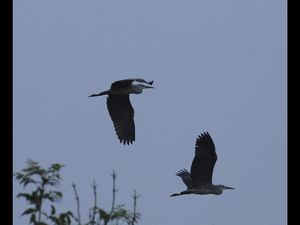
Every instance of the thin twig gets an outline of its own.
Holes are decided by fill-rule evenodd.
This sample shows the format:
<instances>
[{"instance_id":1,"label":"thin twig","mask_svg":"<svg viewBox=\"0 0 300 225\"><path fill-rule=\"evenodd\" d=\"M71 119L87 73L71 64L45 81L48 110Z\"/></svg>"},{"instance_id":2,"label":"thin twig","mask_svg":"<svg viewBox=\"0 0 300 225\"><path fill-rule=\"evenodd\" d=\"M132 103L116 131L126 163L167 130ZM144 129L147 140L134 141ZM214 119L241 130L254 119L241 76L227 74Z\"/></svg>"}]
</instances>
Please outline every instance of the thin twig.
<instances>
[{"instance_id":1,"label":"thin twig","mask_svg":"<svg viewBox=\"0 0 300 225\"><path fill-rule=\"evenodd\" d=\"M78 225L81 225L80 212L80 205L79 196L78 196L76 188L75 183L72 183L72 187L74 191L75 195L75 197L77 205L77 209L78 221Z\"/></svg>"},{"instance_id":2,"label":"thin twig","mask_svg":"<svg viewBox=\"0 0 300 225\"><path fill-rule=\"evenodd\" d=\"M43 181L41 185L40 197L38 203L38 223L42 222L41 221L42 210L42 206L45 190L45 185Z\"/></svg>"},{"instance_id":3,"label":"thin twig","mask_svg":"<svg viewBox=\"0 0 300 225\"><path fill-rule=\"evenodd\" d=\"M132 221L132 225L134 225L136 221L136 213L137 215L136 211L137 199L138 198L141 196L136 194L136 190L134 190L134 196L133 194L134 204L134 208Z\"/></svg>"},{"instance_id":4,"label":"thin twig","mask_svg":"<svg viewBox=\"0 0 300 225\"><path fill-rule=\"evenodd\" d=\"M93 183L92 187L93 187L94 200L94 204L92 212L92 224L96 224L95 218L97 206L97 189L96 191L98 184L97 186L94 179Z\"/></svg>"},{"instance_id":5,"label":"thin twig","mask_svg":"<svg viewBox=\"0 0 300 225\"><path fill-rule=\"evenodd\" d=\"M89 222L87 224L89 225L92 220L92 209L89 209L88 213L89 212L88 216L89 218Z\"/></svg>"},{"instance_id":6,"label":"thin twig","mask_svg":"<svg viewBox=\"0 0 300 225\"><path fill-rule=\"evenodd\" d=\"M109 217L111 218L114 208L115 202L116 190L117 192L115 185L116 187L116 177L117 175L113 169L113 172L111 176L112 176L113 180L113 187L112 191L113 193L112 200L112 204L110 213Z\"/></svg>"}]
</instances>

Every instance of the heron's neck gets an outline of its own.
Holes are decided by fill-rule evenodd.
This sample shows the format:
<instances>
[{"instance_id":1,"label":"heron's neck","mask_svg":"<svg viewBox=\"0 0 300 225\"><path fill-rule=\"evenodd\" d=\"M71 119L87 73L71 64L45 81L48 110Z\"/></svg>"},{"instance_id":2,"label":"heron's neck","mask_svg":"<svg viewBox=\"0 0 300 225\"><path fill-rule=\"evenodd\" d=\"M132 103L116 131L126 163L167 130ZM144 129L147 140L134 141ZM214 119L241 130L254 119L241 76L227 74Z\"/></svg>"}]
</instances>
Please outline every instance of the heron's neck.
<instances>
[{"instance_id":1,"label":"heron's neck","mask_svg":"<svg viewBox=\"0 0 300 225\"><path fill-rule=\"evenodd\" d=\"M222 194L223 193L223 189L218 185L213 185L215 194L218 195Z\"/></svg>"},{"instance_id":2,"label":"heron's neck","mask_svg":"<svg viewBox=\"0 0 300 225\"><path fill-rule=\"evenodd\" d=\"M139 94L143 92L143 90L140 86L136 85L132 85L132 88L130 89L130 93L135 94Z\"/></svg>"}]
</instances>

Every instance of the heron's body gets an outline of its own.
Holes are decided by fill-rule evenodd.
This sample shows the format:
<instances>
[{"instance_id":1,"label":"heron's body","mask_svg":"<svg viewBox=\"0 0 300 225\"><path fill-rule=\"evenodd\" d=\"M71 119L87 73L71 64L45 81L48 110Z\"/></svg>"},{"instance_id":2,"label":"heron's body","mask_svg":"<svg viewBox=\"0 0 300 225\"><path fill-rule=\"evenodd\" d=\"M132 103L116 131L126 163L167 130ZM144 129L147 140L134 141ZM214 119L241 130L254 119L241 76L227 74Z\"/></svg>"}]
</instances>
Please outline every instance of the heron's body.
<instances>
[{"instance_id":1,"label":"heron's body","mask_svg":"<svg viewBox=\"0 0 300 225\"><path fill-rule=\"evenodd\" d=\"M172 194L171 196L174 196L188 194L193 194L206 195L210 194L219 195L223 193L223 188L218 185L213 185L213 184L211 185L202 185L189 189L186 190L179 193ZM232 188L224 188L227 189L234 189Z\"/></svg>"},{"instance_id":2,"label":"heron's body","mask_svg":"<svg viewBox=\"0 0 300 225\"><path fill-rule=\"evenodd\" d=\"M108 94L121 95L136 94L140 94L144 91L143 90L139 85L132 85L128 87L122 87L118 89L110 89L106 91L102 92L98 94L94 94L93 96L91 95L90 97L98 96Z\"/></svg>"},{"instance_id":3,"label":"heron's body","mask_svg":"<svg viewBox=\"0 0 300 225\"><path fill-rule=\"evenodd\" d=\"M218 195L222 194L224 189L235 189L233 188L222 185L214 185L212 182L212 178L214 166L216 161L217 161L217 157L214 144L208 132L205 132L199 136L196 141L195 154L192 164L191 169L191 173L184 169L177 172L176 175L180 177L187 187L187 189L181 192L172 194L171 196L175 196L189 194L195 194L204 195L211 194Z\"/></svg>"},{"instance_id":4,"label":"heron's body","mask_svg":"<svg viewBox=\"0 0 300 225\"><path fill-rule=\"evenodd\" d=\"M140 94L144 91L142 90L148 88L153 88L152 86L148 86L141 84L132 84L134 81L151 85L152 85L154 81L148 82L142 79L128 79L124 80L120 80L113 83L112 84L110 89L105 91L98 94L93 94L88 97L102 96L103 95L108 95L107 100L107 107L111 118L113 122L116 133L120 141L124 144L131 144L135 139L134 110L130 102L129 95L132 94Z\"/></svg>"}]
</instances>

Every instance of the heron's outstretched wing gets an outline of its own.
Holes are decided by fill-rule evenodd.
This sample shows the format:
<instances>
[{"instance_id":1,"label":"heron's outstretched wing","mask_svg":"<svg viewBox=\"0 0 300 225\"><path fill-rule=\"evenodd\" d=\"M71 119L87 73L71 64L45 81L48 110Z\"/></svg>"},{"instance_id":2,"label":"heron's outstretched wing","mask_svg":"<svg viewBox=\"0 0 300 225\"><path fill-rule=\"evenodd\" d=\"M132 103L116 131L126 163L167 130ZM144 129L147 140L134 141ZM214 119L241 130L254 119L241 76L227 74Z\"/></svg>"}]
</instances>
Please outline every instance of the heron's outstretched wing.
<instances>
[{"instance_id":1,"label":"heron's outstretched wing","mask_svg":"<svg viewBox=\"0 0 300 225\"><path fill-rule=\"evenodd\" d=\"M133 109L129 99L129 95L109 95L107 98L107 106L109 113L110 116L113 122L116 133L121 143L122 141L124 145L127 144L132 144L135 139L135 135L134 114L134 109Z\"/></svg>"},{"instance_id":2,"label":"heron's outstretched wing","mask_svg":"<svg viewBox=\"0 0 300 225\"><path fill-rule=\"evenodd\" d=\"M111 85L111 89L120 89L125 87L129 87L134 81L142 83L145 83L151 85L153 84L153 81L149 82L148 82L143 79L137 79L133 78L131 79L127 79L116 81Z\"/></svg>"},{"instance_id":3,"label":"heron's outstretched wing","mask_svg":"<svg viewBox=\"0 0 300 225\"><path fill-rule=\"evenodd\" d=\"M183 170L180 170L175 174L180 177L187 187L188 189L192 187L191 184L191 180L190 173L185 169L181 169Z\"/></svg>"},{"instance_id":4,"label":"heron's outstretched wing","mask_svg":"<svg viewBox=\"0 0 300 225\"><path fill-rule=\"evenodd\" d=\"M212 139L208 132L205 132L198 136L198 137L196 141L195 152L195 156L192 163L191 170L191 179L192 187L194 187L200 185L208 184L212 184L212 178L214 166L217 159L217 155L215 151L215 147Z\"/></svg>"}]
</instances>

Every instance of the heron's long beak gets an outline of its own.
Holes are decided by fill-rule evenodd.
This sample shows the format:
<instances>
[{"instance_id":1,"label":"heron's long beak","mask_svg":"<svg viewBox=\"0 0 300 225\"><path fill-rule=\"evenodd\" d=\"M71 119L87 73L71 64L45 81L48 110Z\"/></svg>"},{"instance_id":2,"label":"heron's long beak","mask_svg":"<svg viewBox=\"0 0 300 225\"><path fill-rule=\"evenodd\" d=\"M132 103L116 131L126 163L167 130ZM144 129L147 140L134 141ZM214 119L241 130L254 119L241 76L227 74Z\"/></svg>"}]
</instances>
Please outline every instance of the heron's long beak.
<instances>
[{"instance_id":1,"label":"heron's long beak","mask_svg":"<svg viewBox=\"0 0 300 225\"><path fill-rule=\"evenodd\" d=\"M224 186L223 189L235 189L235 188Z\"/></svg>"},{"instance_id":2,"label":"heron's long beak","mask_svg":"<svg viewBox=\"0 0 300 225\"><path fill-rule=\"evenodd\" d=\"M172 197L176 196L181 195L180 193L175 193L173 194L172 194L168 197Z\"/></svg>"},{"instance_id":3,"label":"heron's long beak","mask_svg":"<svg viewBox=\"0 0 300 225\"><path fill-rule=\"evenodd\" d=\"M91 94L93 95L89 95L88 97L92 97L101 96L98 94Z\"/></svg>"},{"instance_id":4,"label":"heron's long beak","mask_svg":"<svg viewBox=\"0 0 300 225\"><path fill-rule=\"evenodd\" d=\"M146 85L143 87L148 88L154 88L156 87L150 86L146 86Z\"/></svg>"}]
</instances>

